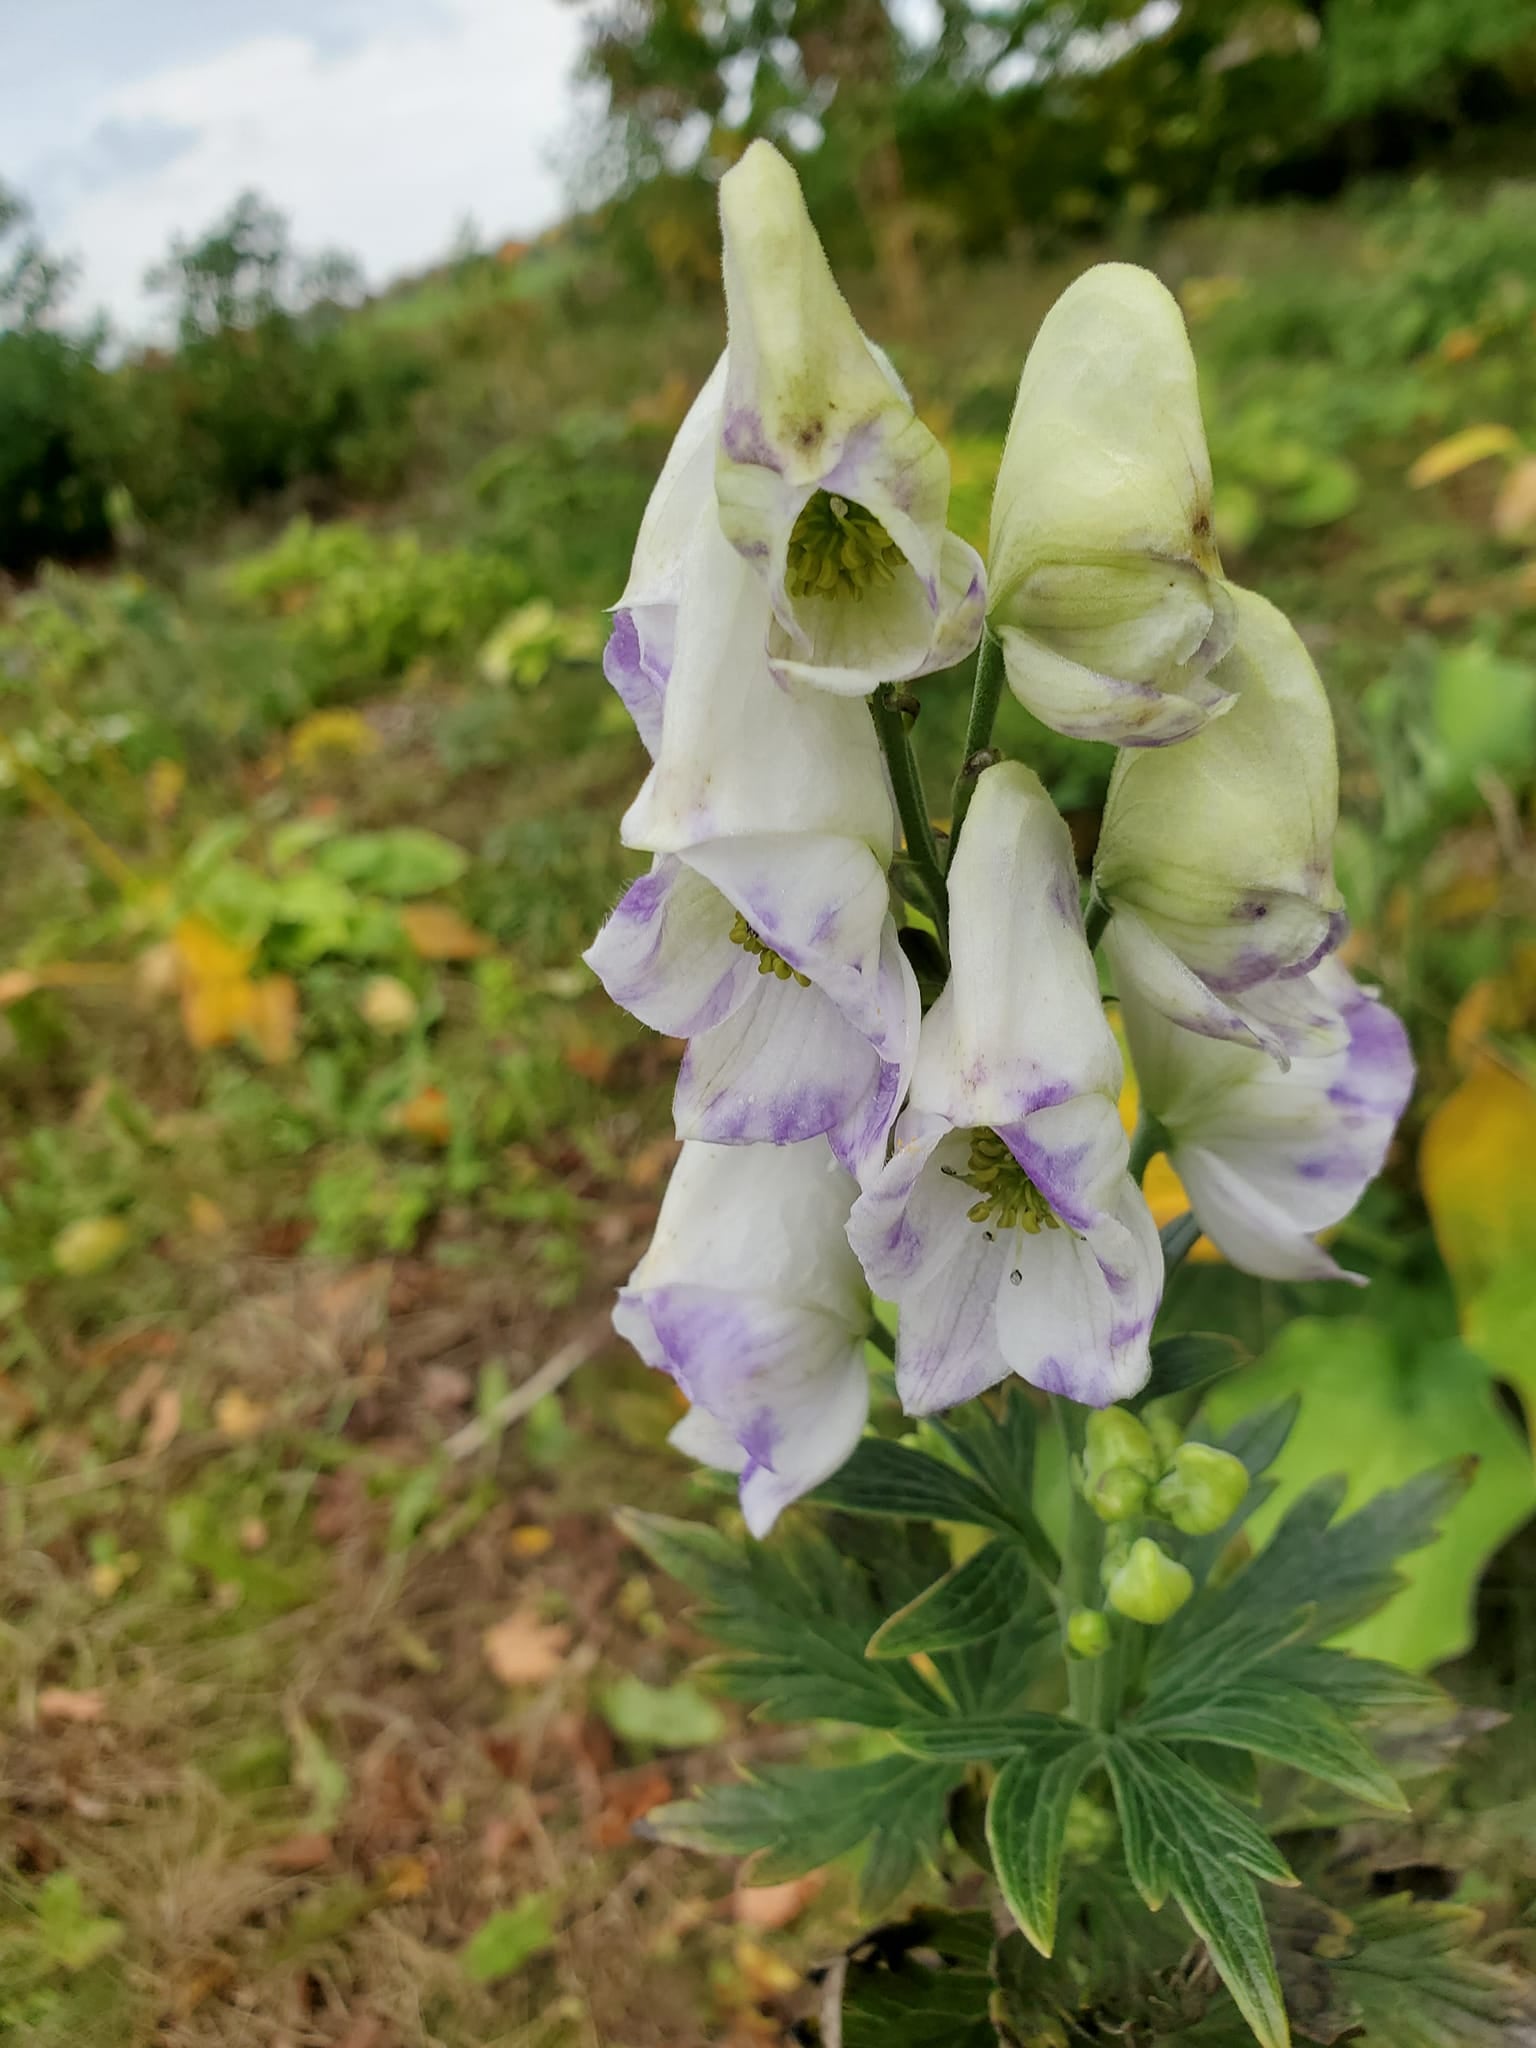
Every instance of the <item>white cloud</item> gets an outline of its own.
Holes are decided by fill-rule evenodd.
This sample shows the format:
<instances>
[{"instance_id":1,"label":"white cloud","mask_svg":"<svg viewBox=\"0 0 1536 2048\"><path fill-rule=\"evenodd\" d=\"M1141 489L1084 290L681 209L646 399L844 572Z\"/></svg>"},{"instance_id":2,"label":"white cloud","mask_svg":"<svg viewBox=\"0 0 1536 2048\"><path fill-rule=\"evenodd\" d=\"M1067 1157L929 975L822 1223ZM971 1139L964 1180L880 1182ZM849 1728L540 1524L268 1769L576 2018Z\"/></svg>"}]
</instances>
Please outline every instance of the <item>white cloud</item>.
<instances>
[{"instance_id":1,"label":"white cloud","mask_svg":"<svg viewBox=\"0 0 1536 2048\"><path fill-rule=\"evenodd\" d=\"M373 40L337 51L295 32L249 38L215 54L114 85L80 109L75 138L55 155L54 180L62 205L47 209L50 240L83 259L82 300L103 305L128 329L143 329L152 317L141 278L176 233L192 234L211 222L243 188L254 187L290 216L298 246L340 245L358 256L374 282L442 256L466 213L492 236L527 232L557 217L561 193L548 153L570 118L579 24L562 0L442 0L408 24L394 18ZM83 191L69 159L86 160L103 132L175 135L181 146L139 169L125 168Z\"/></svg>"}]
</instances>

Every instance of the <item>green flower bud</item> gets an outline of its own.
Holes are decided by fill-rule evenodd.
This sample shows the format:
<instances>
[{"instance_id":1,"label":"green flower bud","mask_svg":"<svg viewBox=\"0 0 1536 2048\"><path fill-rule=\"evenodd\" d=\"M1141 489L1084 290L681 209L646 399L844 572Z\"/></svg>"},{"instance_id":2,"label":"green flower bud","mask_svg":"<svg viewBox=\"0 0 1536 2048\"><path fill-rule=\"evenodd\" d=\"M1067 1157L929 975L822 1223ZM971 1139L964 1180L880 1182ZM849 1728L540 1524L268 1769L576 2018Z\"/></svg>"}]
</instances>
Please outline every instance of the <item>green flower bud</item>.
<instances>
[{"instance_id":1,"label":"green flower bud","mask_svg":"<svg viewBox=\"0 0 1536 2048\"><path fill-rule=\"evenodd\" d=\"M1109 1852L1117 1841L1118 1831L1114 1818L1090 1795L1079 1793L1070 1802L1064 1838L1066 1853L1074 1859L1096 1860Z\"/></svg>"},{"instance_id":2,"label":"green flower bud","mask_svg":"<svg viewBox=\"0 0 1536 2048\"><path fill-rule=\"evenodd\" d=\"M1086 1428L1085 1459L1085 1480L1090 1489L1101 1475L1118 1466L1128 1466L1150 1481L1156 1479L1162 1467L1151 1436L1142 1421L1124 1408L1114 1406L1089 1413Z\"/></svg>"},{"instance_id":3,"label":"green flower bud","mask_svg":"<svg viewBox=\"0 0 1536 2048\"><path fill-rule=\"evenodd\" d=\"M1224 1526L1248 1493L1249 1476L1242 1462L1231 1454L1201 1443L1191 1442L1180 1446L1170 1469L1152 1491L1151 1501L1154 1511L1172 1522L1183 1533L1194 1535L1211 1534Z\"/></svg>"},{"instance_id":4,"label":"green flower bud","mask_svg":"<svg viewBox=\"0 0 1536 2048\"><path fill-rule=\"evenodd\" d=\"M1110 1646L1111 1632L1107 1618L1100 1610L1078 1607L1069 1616L1067 1628L1068 1647L1073 1655L1084 1660L1093 1660L1103 1655Z\"/></svg>"},{"instance_id":5,"label":"green flower bud","mask_svg":"<svg viewBox=\"0 0 1536 2048\"><path fill-rule=\"evenodd\" d=\"M1184 1566L1168 1556L1155 1541L1145 1537L1137 1540L1107 1586L1110 1605L1129 1619L1154 1627L1166 1622L1187 1602L1193 1591L1193 1578Z\"/></svg>"},{"instance_id":6,"label":"green flower bud","mask_svg":"<svg viewBox=\"0 0 1536 2048\"><path fill-rule=\"evenodd\" d=\"M1113 1524L1132 1520L1143 1512L1147 1502L1149 1483L1145 1474L1128 1465L1115 1465L1099 1476L1087 1490L1087 1499L1102 1522Z\"/></svg>"},{"instance_id":7,"label":"green flower bud","mask_svg":"<svg viewBox=\"0 0 1536 2048\"><path fill-rule=\"evenodd\" d=\"M1114 1577L1129 1557L1132 1539L1128 1528L1121 1526L1113 1529L1106 1542L1099 1569L1100 1583L1106 1590Z\"/></svg>"}]
</instances>

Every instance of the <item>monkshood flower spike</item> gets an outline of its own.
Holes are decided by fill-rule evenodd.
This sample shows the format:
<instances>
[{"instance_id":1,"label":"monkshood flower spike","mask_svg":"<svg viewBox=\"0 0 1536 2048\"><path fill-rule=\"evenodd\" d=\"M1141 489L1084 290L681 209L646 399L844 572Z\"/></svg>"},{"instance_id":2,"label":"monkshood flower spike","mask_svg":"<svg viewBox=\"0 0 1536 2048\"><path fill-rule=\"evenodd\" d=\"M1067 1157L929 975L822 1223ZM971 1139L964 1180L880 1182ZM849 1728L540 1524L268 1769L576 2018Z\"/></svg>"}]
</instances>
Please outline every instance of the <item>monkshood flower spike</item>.
<instances>
[{"instance_id":1,"label":"monkshood flower spike","mask_svg":"<svg viewBox=\"0 0 1536 2048\"><path fill-rule=\"evenodd\" d=\"M1116 1111L1122 1064L1102 1009L1092 957L1085 942L1069 835L1038 778L1018 763L1002 763L982 774L950 876L952 974L923 1025L909 1104L897 1126L895 1156L854 1207L848 1234L875 1292L898 1304L897 1388L907 1412L922 1414L955 1405L1015 1373L1037 1386L1098 1407L1133 1393L1147 1377L1149 1335L1162 1290L1162 1258L1157 1232L1140 1191L1127 1175L1127 1142Z\"/></svg>"},{"instance_id":2,"label":"monkshood flower spike","mask_svg":"<svg viewBox=\"0 0 1536 2048\"><path fill-rule=\"evenodd\" d=\"M1214 670L1234 639L1233 609L1212 537L1210 470L1192 356L1179 306L1153 275L1130 265L1105 264L1092 269L1061 296L1042 324L1025 364L996 487L989 554L989 624L1002 643L1009 685L1025 707L1058 732L1134 748L1184 741L1231 703L1231 688Z\"/></svg>"},{"instance_id":3,"label":"monkshood flower spike","mask_svg":"<svg viewBox=\"0 0 1536 2048\"><path fill-rule=\"evenodd\" d=\"M1412 1088L1413 1064L1406 1031L1387 1006L1358 986L1342 965L1329 960L1312 975L1320 1002L1338 1011L1347 1034L1344 1046L1331 1054L1295 1060L1285 1072L1262 1052L1217 1042L1180 1029L1131 993L1122 1006L1144 1112L1152 1118L1202 1228L1232 1264L1249 1273L1272 1279L1352 1279L1313 1238L1348 1215L1379 1170Z\"/></svg>"},{"instance_id":4,"label":"monkshood flower spike","mask_svg":"<svg viewBox=\"0 0 1536 2048\"><path fill-rule=\"evenodd\" d=\"M614 1326L650 1366L669 1372L692 1406L671 1434L674 1445L704 1463L739 1474L741 1510L753 1535L765 1535L783 1508L833 1473L852 1454L869 1410L863 1337L869 1321L868 1292L844 1232L856 1186L818 1139L781 1148L685 1144L669 1182L652 1243L619 1296Z\"/></svg>"},{"instance_id":5,"label":"monkshood flower spike","mask_svg":"<svg viewBox=\"0 0 1536 2048\"><path fill-rule=\"evenodd\" d=\"M768 143L757 140L721 182L720 199L729 336L716 479L721 528L760 578L774 612L770 648L778 672L842 694L865 696L881 682L904 680L954 665L976 647L984 608L984 574L976 551L947 531L950 473L947 453L918 417L891 366L862 334L833 277L792 168Z\"/></svg>"},{"instance_id":6,"label":"monkshood flower spike","mask_svg":"<svg viewBox=\"0 0 1536 2048\"><path fill-rule=\"evenodd\" d=\"M1326 694L1299 636L1275 608L1251 592L1235 590L1239 638L1219 671L1234 700L1226 713L1177 747L1121 753L1112 776L1094 868L1096 893L1112 913L1106 943L1118 988L1195 1033L1263 1049L1281 1059L1339 1051L1348 1035L1328 988L1312 972L1340 944L1348 925L1331 868L1339 783L1332 718Z\"/></svg>"}]
</instances>

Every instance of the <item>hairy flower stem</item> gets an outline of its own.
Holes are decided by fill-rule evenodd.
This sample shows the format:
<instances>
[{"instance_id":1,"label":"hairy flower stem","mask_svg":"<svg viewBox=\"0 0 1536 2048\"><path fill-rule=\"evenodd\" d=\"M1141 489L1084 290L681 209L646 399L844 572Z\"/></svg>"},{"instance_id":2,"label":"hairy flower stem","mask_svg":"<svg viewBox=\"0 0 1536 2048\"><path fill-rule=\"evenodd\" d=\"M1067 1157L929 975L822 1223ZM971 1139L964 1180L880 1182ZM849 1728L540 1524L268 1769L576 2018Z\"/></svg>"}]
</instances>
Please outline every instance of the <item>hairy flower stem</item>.
<instances>
[{"instance_id":1,"label":"hairy flower stem","mask_svg":"<svg viewBox=\"0 0 1536 2048\"><path fill-rule=\"evenodd\" d=\"M948 895L937 845L908 729L893 686L883 683L869 699L877 733L888 766L909 859L929 901L929 909L946 956L948 949Z\"/></svg>"},{"instance_id":2,"label":"hairy flower stem","mask_svg":"<svg viewBox=\"0 0 1536 2048\"><path fill-rule=\"evenodd\" d=\"M946 868L953 863L962 827L980 775L991 762L990 745L1005 676L1002 645L989 629L984 629L977 655L972 696L961 767L952 794L950 834Z\"/></svg>"}]
</instances>

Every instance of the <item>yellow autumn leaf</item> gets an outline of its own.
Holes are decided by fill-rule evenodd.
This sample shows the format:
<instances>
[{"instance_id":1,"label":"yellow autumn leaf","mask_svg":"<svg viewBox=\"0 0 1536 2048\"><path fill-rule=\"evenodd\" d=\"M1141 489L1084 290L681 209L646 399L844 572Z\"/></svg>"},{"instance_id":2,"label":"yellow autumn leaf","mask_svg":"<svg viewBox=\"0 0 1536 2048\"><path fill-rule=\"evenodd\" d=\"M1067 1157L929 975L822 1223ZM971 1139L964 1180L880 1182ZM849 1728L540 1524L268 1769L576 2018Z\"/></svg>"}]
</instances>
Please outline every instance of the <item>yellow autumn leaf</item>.
<instances>
[{"instance_id":1,"label":"yellow autumn leaf","mask_svg":"<svg viewBox=\"0 0 1536 2048\"><path fill-rule=\"evenodd\" d=\"M194 1190L187 1198L185 1207L188 1224L197 1235L205 1237L220 1237L227 1229L227 1219L219 1205L203 1193Z\"/></svg>"},{"instance_id":2,"label":"yellow autumn leaf","mask_svg":"<svg viewBox=\"0 0 1536 2048\"><path fill-rule=\"evenodd\" d=\"M242 1031L262 1060L269 1064L279 1064L291 1060L297 1051L298 1033L298 991L295 982L288 975L271 975L249 985L249 1001Z\"/></svg>"},{"instance_id":3,"label":"yellow autumn leaf","mask_svg":"<svg viewBox=\"0 0 1536 2048\"><path fill-rule=\"evenodd\" d=\"M422 959L443 962L462 961L484 956L494 950L494 941L477 930L449 906L431 903L411 903L401 906L398 914L408 940L416 954Z\"/></svg>"},{"instance_id":4,"label":"yellow autumn leaf","mask_svg":"<svg viewBox=\"0 0 1536 2048\"><path fill-rule=\"evenodd\" d=\"M317 711L306 718L288 735L287 747L290 761L301 769L310 768L327 756L355 758L377 751L378 737L359 712L343 709Z\"/></svg>"},{"instance_id":5,"label":"yellow autumn leaf","mask_svg":"<svg viewBox=\"0 0 1536 2048\"><path fill-rule=\"evenodd\" d=\"M220 1395L214 1404L213 1417L216 1429L227 1442L240 1443L251 1441L265 1429L270 1418L270 1409L255 1402L240 1388L232 1388Z\"/></svg>"},{"instance_id":6,"label":"yellow autumn leaf","mask_svg":"<svg viewBox=\"0 0 1536 2048\"><path fill-rule=\"evenodd\" d=\"M56 1270L70 1277L84 1277L99 1271L115 1262L127 1248L130 1235L128 1224L119 1216L94 1216L80 1219L61 1230L53 1240L50 1253Z\"/></svg>"},{"instance_id":7,"label":"yellow autumn leaf","mask_svg":"<svg viewBox=\"0 0 1536 2048\"><path fill-rule=\"evenodd\" d=\"M172 940L183 975L197 982L232 981L246 978L255 958L255 947L238 945L227 938L208 919L192 913L181 919L174 928Z\"/></svg>"},{"instance_id":8,"label":"yellow autumn leaf","mask_svg":"<svg viewBox=\"0 0 1536 2048\"><path fill-rule=\"evenodd\" d=\"M430 1144L446 1145L451 1138L453 1125L451 1104L445 1092L439 1086L429 1085L391 1111L388 1120L391 1127Z\"/></svg>"},{"instance_id":9,"label":"yellow autumn leaf","mask_svg":"<svg viewBox=\"0 0 1536 2048\"><path fill-rule=\"evenodd\" d=\"M252 1007L252 984L248 977L233 979L192 980L183 985L181 1003L183 1029L189 1044L198 1050L234 1043L248 1023Z\"/></svg>"},{"instance_id":10,"label":"yellow autumn leaf","mask_svg":"<svg viewBox=\"0 0 1536 2048\"><path fill-rule=\"evenodd\" d=\"M1500 539L1513 542L1536 537L1536 456L1527 456L1515 464L1506 476L1495 501L1491 517L1494 531Z\"/></svg>"},{"instance_id":11,"label":"yellow autumn leaf","mask_svg":"<svg viewBox=\"0 0 1536 2048\"><path fill-rule=\"evenodd\" d=\"M152 762L146 782L146 798L150 813L159 823L171 819L178 805L186 784L186 769L182 763L172 758L162 757Z\"/></svg>"},{"instance_id":12,"label":"yellow autumn leaf","mask_svg":"<svg viewBox=\"0 0 1536 2048\"><path fill-rule=\"evenodd\" d=\"M1435 1235L1464 1309L1502 1269L1520 1263L1528 1273L1536 1264L1536 1177L1530 1166L1536 1155L1536 1090L1524 1076L1485 1055L1429 1119L1420 1148L1419 1176Z\"/></svg>"},{"instance_id":13,"label":"yellow autumn leaf","mask_svg":"<svg viewBox=\"0 0 1536 2048\"><path fill-rule=\"evenodd\" d=\"M1518 438L1510 427L1496 423L1483 423L1462 430L1434 444L1417 458L1406 475L1411 488L1420 489L1444 480L1490 457L1512 453L1519 447Z\"/></svg>"}]
</instances>

